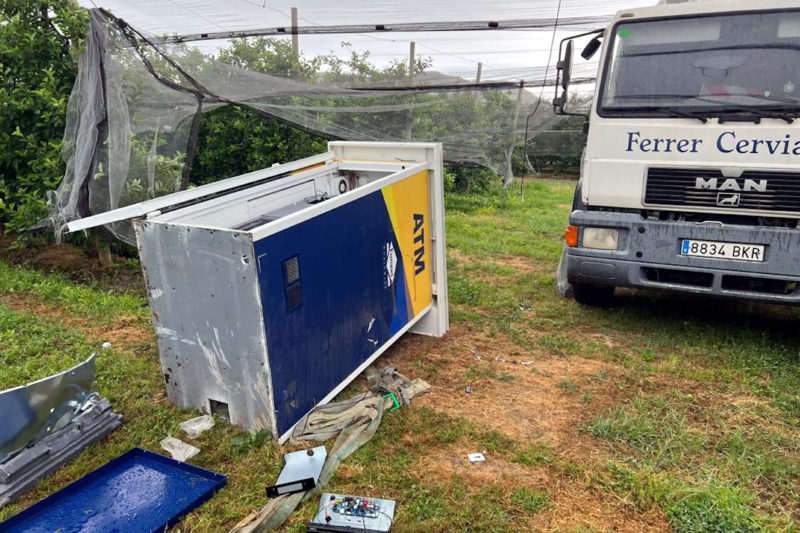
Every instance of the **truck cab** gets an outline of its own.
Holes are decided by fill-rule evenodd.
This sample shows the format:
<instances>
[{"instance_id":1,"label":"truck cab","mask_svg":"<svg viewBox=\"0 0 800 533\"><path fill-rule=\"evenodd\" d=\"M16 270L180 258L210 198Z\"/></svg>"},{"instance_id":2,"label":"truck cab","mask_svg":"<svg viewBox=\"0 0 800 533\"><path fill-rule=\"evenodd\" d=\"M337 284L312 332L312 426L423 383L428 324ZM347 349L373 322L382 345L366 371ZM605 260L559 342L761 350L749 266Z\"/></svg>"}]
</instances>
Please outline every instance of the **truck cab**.
<instances>
[{"instance_id":1,"label":"truck cab","mask_svg":"<svg viewBox=\"0 0 800 533\"><path fill-rule=\"evenodd\" d=\"M616 287L638 287L788 304L800 303L800 139L800 8L795 0L703 0L694 2L671 2L617 13L612 23L589 43L581 55L587 58L600 49L597 83L587 120L588 136L566 236L563 264L576 299L583 304L607 304ZM555 112L570 115L568 95L573 40L561 42Z\"/></svg>"}]
</instances>

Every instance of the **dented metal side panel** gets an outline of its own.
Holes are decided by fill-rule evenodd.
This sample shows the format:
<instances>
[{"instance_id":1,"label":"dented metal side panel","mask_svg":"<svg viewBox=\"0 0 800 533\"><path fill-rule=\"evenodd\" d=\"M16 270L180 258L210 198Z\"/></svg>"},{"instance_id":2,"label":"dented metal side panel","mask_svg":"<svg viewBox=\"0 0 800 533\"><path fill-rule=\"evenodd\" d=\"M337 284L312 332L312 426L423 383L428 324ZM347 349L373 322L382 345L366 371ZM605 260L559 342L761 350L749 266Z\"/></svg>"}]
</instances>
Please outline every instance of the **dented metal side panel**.
<instances>
[{"instance_id":1,"label":"dented metal side panel","mask_svg":"<svg viewBox=\"0 0 800 533\"><path fill-rule=\"evenodd\" d=\"M38 441L68 425L78 413L93 391L95 373L94 354L84 362L64 371L29 384L0 392L0 464L5 459L31 443Z\"/></svg>"},{"instance_id":2,"label":"dented metal side panel","mask_svg":"<svg viewBox=\"0 0 800 533\"><path fill-rule=\"evenodd\" d=\"M252 239L247 233L205 229L140 219L134 223L168 396L171 402L182 408L196 408L210 413L213 401L226 404L231 423L252 430L266 429L275 434L276 426L273 405L271 379Z\"/></svg>"}]
</instances>

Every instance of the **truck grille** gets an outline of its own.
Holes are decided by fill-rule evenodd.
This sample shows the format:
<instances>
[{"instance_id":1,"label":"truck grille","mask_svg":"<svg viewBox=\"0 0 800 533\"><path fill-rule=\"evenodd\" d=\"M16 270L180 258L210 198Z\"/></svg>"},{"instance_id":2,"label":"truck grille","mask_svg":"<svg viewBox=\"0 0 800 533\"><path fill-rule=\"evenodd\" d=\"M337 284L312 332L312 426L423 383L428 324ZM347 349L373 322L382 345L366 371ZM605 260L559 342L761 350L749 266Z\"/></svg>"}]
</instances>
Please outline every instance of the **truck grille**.
<instances>
[{"instance_id":1,"label":"truck grille","mask_svg":"<svg viewBox=\"0 0 800 533\"><path fill-rule=\"evenodd\" d=\"M698 169L650 168L648 172L646 186L645 205L667 205L775 211L800 211L800 174L790 173L755 171L747 171L737 178L725 178L719 170ZM697 187L698 179L703 179L701 187Z\"/></svg>"}]
</instances>

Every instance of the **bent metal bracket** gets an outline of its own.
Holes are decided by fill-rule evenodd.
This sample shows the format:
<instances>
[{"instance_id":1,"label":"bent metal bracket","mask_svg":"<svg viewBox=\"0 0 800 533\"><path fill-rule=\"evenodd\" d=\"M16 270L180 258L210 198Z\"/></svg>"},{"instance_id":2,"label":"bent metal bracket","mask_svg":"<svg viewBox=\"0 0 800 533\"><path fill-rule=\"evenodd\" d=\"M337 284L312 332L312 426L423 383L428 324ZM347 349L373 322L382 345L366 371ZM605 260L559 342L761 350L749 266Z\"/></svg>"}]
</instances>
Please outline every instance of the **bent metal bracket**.
<instances>
[{"instance_id":1,"label":"bent metal bracket","mask_svg":"<svg viewBox=\"0 0 800 533\"><path fill-rule=\"evenodd\" d=\"M66 426L79 414L83 406L95 395L92 391L95 375L95 358L94 354L85 361L65 371L28 384L0 392L0 418L3 422L0 426L0 465L22 449Z\"/></svg>"}]
</instances>

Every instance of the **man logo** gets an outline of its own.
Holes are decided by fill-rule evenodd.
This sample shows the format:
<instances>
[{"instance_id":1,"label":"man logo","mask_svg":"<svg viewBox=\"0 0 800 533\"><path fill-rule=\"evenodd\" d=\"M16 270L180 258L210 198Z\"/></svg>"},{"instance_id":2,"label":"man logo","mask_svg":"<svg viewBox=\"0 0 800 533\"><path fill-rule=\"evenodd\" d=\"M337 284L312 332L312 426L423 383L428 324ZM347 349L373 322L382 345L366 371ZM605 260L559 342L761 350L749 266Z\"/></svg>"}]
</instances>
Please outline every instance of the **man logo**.
<instances>
[{"instance_id":1,"label":"man logo","mask_svg":"<svg viewBox=\"0 0 800 533\"><path fill-rule=\"evenodd\" d=\"M717 196L716 205L722 207L739 207L741 194L737 193L728 193L720 192Z\"/></svg>"},{"instance_id":2,"label":"man logo","mask_svg":"<svg viewBox=\"0 0 800 533\"><path fill-rule=\"evenodd\" d=\"M720 183L718 178L709 178L697 177L694 188L699 190L703 189L723 191L748 192L767 192L767 180L759 180L745 179L742 185L736 179L730 178L726 179Z\"/></svg>"}]
</instances>

